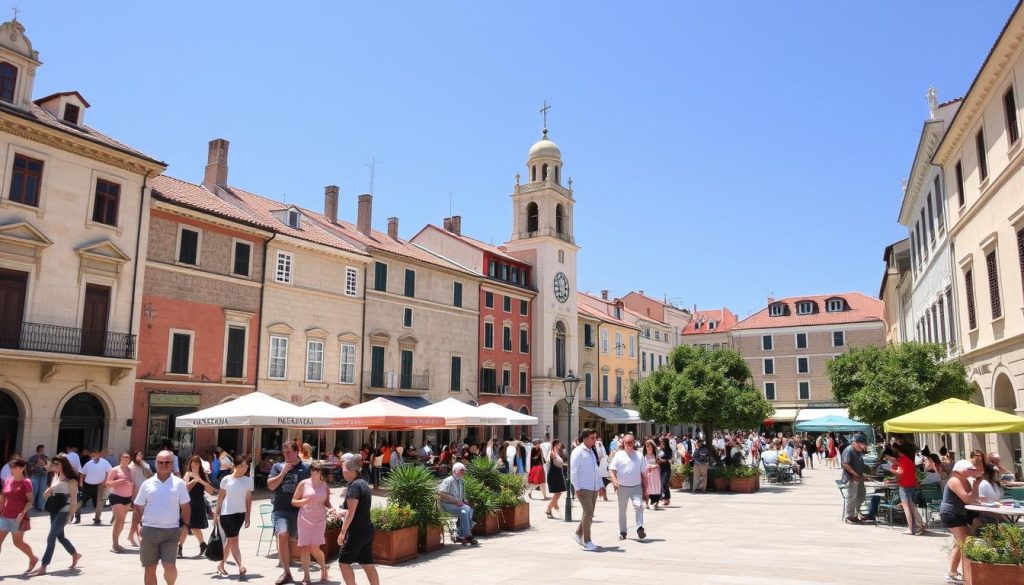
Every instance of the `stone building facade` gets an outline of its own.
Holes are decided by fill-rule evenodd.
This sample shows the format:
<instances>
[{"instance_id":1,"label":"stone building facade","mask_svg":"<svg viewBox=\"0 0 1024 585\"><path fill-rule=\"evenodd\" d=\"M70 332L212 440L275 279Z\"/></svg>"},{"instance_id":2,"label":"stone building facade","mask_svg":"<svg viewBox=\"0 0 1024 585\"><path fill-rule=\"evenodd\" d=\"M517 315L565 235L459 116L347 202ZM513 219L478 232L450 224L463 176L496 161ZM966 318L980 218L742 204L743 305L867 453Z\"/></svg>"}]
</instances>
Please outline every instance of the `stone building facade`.
<instances>
[{"instance_id":1,"label":"stone building facade","mask_svg":"<svg viewBox=\"0 0 1024 585\"><path fill-rule=\"evenodd\" d=\"M28 452L41 443L52 453L70 446L94 448L127 446L130 429L142 285L139 258L146 254L147 207L150 194L149 179L163 171L166 165L86 125L86 111L91 105L76 91L63 92L32 100L36 71L41 63L21 24L15 20L0 24L0 208L0 455L5 458L14 451Z\"/></svg>"}]
</instances>

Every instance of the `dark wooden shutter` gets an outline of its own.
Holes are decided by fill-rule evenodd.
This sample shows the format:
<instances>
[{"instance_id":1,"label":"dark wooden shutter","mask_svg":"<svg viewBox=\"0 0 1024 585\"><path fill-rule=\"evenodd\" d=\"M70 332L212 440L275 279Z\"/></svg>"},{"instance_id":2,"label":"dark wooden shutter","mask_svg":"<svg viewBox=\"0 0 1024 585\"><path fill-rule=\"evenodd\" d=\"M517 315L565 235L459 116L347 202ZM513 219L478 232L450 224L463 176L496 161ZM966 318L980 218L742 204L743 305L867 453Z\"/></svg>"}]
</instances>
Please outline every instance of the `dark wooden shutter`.
<instances>
[{"instance_id":1,"label":"dark wooden shutter","mask_svg":"<svg viewBox=\"0 0 1024 585\"><path fill-rule=\"evenodd\" d=\"M401 355L400 388L405 389L410 389L412 385L413 352L409 350L402 350Z\"/></svg>"},{"instance_id":2,"label":"dark wooden shutter","mask_svg":"<svg viewBox=\"0 0 1024 585\"><path fill-rule=\"evenodd\" d=\"M977 329L977 323L975 305L975 299L973 281L973 270L967 270L964 275L969 328L971 330Z\"/></svg>"},{"instance_id":3,"label":"dark wooden shutter","mask_svg":"<svg viewBox=\"0 0 1024 585\"><path fill-rule=\"evenodd\" d=\"M453 292L453 305L456 307L462 307L463 305L462 295L463 295L462 283L458 282L455 282Z\"/></svg>"},{"instance_id":4,"label":"dark wooden shutter","mask_svg":"<svg viewBox=\"0 0 1024 585\"><path fill-rule=\"evenodd\" d=\"M415 271L406 268L405 273L405 278L404 295L408 297L415 297Z\"/></svg>"},{"instance_id":5,"label":"dark wooden shutter","mask_svg":"<svg viewBox=\"0 0 1024 585\"><path fill-rule=\"evenodd\" d=\"M451 376L450 391L459 391L461 388L461 357L457 356L452 356L451 361Z\"/></svg>"},{"instance_id":6,"label":"dark wooden shutter","mask_svg":"<svg viewBox=\"0 0 1024 585\"><path fill-rule=\"evenodd\" d=\"M186 229L182 229L180 233L180 243L178 261L180 263L193 265L197 265L198 232Z\"/></svg>"},{"instance_id":7,"label":"dark wooden shutter","mask_svg":"<svg viewBox=\"0 0 1024 585\"><path fill-rule=\"evenodd\" d=\"M80 117L80 107L70 103L65 105L65 108L63 118L64 121L75 125L78 125Z\"/></svg>"},{"instance_id":8,"label":"dark wooden shutter","mask_svg":"<svg viewBox=\"0 0 1024 585\"><path fill-rule=\"evenodd\" d=\"M249 265L251 249L251 245L241 242L235 242L235 258L233 270L234 275L249 276Z\"/></svg>"},{"instance_id":9,"label":"dark wooden shutter","mask_svg":"<svg viewBox=\"0 0 1024 585\"><path fill-rule=\"evenodd\" d=\"M992 318L996 319L1001 317L1001 303L998 276L998 271L996 261L996 252L994 250L986 256L986 264L991 304Z\"/></svg>"},{"instance_id":10,"label":"dark wooden shutter","mask_svg":"<svg viewBox=\"0 0 1024 585\"><path fill-rule=\"evenodd\" d=\"M189 373L189 353L191 341L191 335L175 333L172 338L172 351L170 373L185 374Z\"/></svg>"},{"instance_id":11,"label":"dark wooden shutter","mask_svg":"<svg viewBox=\"0 0 1024 585\"><path fill-rule=\"evenodd\" d=\"M374 289L378 291L386 291L387 281L387 265L380 262L375 262L374 285Z\"/></svg>"},{"instance_id":12,"label":"dark wooden shutter","mask_svg":"<svg viewBox=\"0 0 1024 585\"><path fill-rule=\"evenodd\" d=\"M227 350L225 373L226 377L233 378L244 378L245 333L245 329L240 327L229 327L228 331Z\"/></svg>"}]
</instances>

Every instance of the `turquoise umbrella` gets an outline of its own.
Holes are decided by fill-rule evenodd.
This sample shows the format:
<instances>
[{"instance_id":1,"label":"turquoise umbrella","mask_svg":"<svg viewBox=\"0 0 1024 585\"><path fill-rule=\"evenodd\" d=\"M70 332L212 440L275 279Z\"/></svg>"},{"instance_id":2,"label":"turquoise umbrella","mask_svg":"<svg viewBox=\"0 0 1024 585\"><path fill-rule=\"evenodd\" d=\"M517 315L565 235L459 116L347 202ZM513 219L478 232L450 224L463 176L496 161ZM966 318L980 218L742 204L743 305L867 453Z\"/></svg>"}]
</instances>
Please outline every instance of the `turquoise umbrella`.
<instances>
[{"instance_id":1,"label":"turquoise umbrella","mask_svg":"<svg viewBox=\"0 0 1024 585\"><path fill-rule=\"evenodd\" d=\"M795 431L800 432L817 432L840 431L860 431L867 432L871 430L871 425L844 417L835 415L829 415L819 418L800 422L795 425Z\"/></svg>"}]
</instances>

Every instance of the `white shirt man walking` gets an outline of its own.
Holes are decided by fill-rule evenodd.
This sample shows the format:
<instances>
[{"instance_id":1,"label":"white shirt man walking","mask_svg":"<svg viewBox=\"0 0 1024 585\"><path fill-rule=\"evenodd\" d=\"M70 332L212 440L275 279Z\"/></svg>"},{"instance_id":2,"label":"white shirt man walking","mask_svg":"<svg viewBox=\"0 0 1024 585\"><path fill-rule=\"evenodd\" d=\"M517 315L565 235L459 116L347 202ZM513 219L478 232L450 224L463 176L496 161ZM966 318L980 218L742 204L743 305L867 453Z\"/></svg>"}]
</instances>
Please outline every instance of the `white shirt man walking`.
<instances>
[{"instance_id":1,"label":"white shirt man walking","mask_svg":"<svg viewBox=\"0 0 1024 585\"><path fill-rule=\"evenodd\" d=\"M609 466L609 472L618 500L618 510L619 540L625 540L627 536L626 510L627 504L631 503L634 508L638 539L646 539L646 533L644 529L643 504L647 496L647 492L642 473L645 466L643 458L635 448L635 440L632 434L626 433L620 443L621 449L615 454Z\"/></svg>"},{"instance_id":2,"label":"white shirt man walking","mask_svg":"<svg viewBox=\"0 0 1024 585\"><path fill-rule=\"evenodd\" d=\"M140 560L145 572L144 585L157 585L156 567L158 560L164 569L164 580L167 585L174 585L177 577L176 554L181 522L188 526L190 518L189 494L183 480L173 474L174 453L164 450L156 455L156 473L142 484L135 499L131 534L137 533L141 520Z\"/></svg>"},{"instance_id":3,"label":"white shirt man walking","mask_svg":"<svg viewBox=\"0 0 1024 585\"><path fill-rule=\"evenodd\" d=\"M583 515L575 533L575 541L589 551L596 551L599 547L592 542L591 535L591 526L598 493L603 487L599 471L599 461L595 447L597 439L597 432L588 428L582 431L580 435L580 443L572 452L570 456L570 466L572 482L575 489L575 494L583 510Z\"/></svg>"},{"instance_id":4,"label":"white shirt man walking","mask_svg":"<svg viewBox=\"0 0 1024 585\"><path fill-rule=\"evenodd\" d=\"M86 501L91 499L94 503L94 513L93 524L101 524L101 516L108 491L105 485L107 477L112 468L106 459L101 458L101 452L97 450L92 452L92 457L83 467L84 483L83 488L84 498L80 505L84 508ZM75 517L80 519L80 511Z\"/></svg>"}]
</instances>

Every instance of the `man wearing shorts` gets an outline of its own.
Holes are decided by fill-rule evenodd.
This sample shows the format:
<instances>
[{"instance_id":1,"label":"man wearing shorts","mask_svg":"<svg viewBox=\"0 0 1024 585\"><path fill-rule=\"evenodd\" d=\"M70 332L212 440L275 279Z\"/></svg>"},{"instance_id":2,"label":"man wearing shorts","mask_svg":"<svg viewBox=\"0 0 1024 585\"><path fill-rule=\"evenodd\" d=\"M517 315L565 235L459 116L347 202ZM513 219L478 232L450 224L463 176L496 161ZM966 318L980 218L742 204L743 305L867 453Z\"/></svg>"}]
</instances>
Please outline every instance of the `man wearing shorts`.
<instances>
[{"instance_id":1,"label":"man wearing shorts","mask_svg":"<svg viewBox=\"0 0 1024 585\"><path fill-rule=\"evenodd\" d=\"M274 464L269 473L267 483L268 489L274 492L272 503L272 519L274 531L278 538L279 558L283 568L283 574L275 581L276 585L294 582L290 570L290 539L298 539L297 529L298 509L291 504L293 495L300 481L310 478L310 467L298 459L298 444L294 441L286 441L282 447L282 452L285 460Z\"/></svg>"},{"instance_id":2,"label":"man wearing shorts","mask_svg":"<svg viewBox=\"0 0 1024 585\"><path fill-rule=\"evenodd\" d=\"M373 552L374 531L370 518L372 493L366 481L360 478L361 463L359 458L353 457L343 461L343 476L349 483L343 503L345 517L338 538L338 543L341 547L339 555L339 565L344 581L348 585L356 583L352 563L360 563L371 585L379 585L379 577L374 565Z\"/></svg>"},{"instance_id":3,"label":"man wearing shorts","mask_svg":"<svg viewBox=\"0 0 1024 585\"><path fill-rule=\"evenodd\" d=\"M180 527L188 524L190 517L189 494L183 480L172 474L174 453L165 450L158 453L156 459L156 474L142 483L135 499L131 533L135 534L141 521L140 561L145 570L144 585L157 585L156 564L160 562L164 571L164 579L167 585L174 585L177 575L175 563Z\"/></svg>"}]
</instances>

